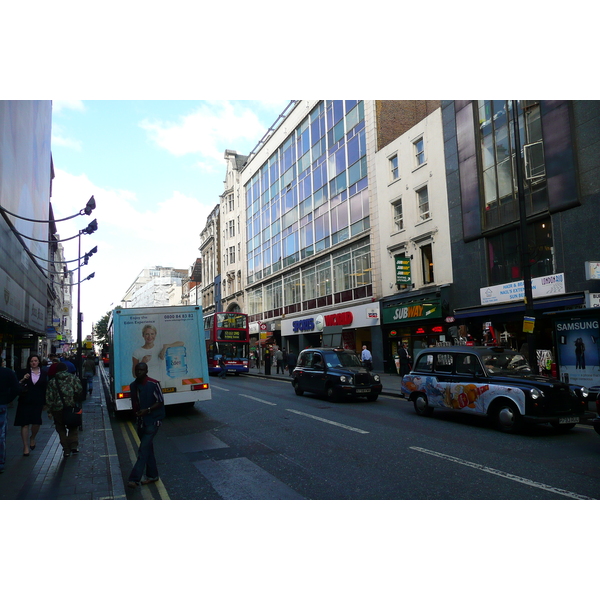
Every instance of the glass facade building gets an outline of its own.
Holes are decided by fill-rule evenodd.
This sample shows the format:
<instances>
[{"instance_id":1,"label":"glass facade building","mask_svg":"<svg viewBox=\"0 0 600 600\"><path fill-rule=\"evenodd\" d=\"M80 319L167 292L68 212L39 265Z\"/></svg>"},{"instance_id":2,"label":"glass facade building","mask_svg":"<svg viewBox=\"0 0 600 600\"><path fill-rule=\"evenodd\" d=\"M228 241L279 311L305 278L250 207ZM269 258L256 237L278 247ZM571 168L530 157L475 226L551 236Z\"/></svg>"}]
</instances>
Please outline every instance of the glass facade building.
<instances>
[{"instance_id":1,"label":"glass facade building","mask_svg":"<svg viewBox=\"0 0 600 600\"><path fill-rule=\"evenodd\" d=\"M365 115L364 102L356 100L334 101L318 101L298 123L290 123L291 117L285 122L290 132L284 140L252 174L245 186L247 217L246 231L247 249L247 306L252 321L309 310L366 297L371 294L371 255L368 234L370 228Z\"/></svg>"}]
</instances>

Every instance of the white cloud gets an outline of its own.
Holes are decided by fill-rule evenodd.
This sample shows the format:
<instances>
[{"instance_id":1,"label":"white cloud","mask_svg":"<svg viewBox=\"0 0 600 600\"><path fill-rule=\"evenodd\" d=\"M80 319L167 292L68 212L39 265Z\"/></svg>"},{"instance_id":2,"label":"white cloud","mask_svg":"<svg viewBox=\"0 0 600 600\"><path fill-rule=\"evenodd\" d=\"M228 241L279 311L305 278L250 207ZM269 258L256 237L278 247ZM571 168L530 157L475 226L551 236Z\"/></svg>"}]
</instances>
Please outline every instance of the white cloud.
<instances>
[{"instance_id":1,"label":"white cloud","mask_svg":"<svg viewBox=\"0 0 600 600\"><path fill-rule=\"evenodd\" d=\"M141 127L147 131L154 142L176 156L188 154L198 154L207 159L218 161L222 165L224 148L236 150L230 146L236 142L255 143L265 133L266 128L254 111L231 101L206 101L195 112L181 118L175 123L145 120L140 123Z\"/></svg>"},{"instance_id":2,"label":"white cloud","mask_svg":"<svg viewBox=\"0 0 600 600\"><path fill-rule=\"evenodd\" d=\"M52 146L58 146L67 147L79 151L82 149L81 142L71 139L62 137L58 135L53 134L51 137Z\"/></svg>"},{"instance_id":3,"label":"white cloud","mask_svg":"<svg viewBox=\"0 0 600 600\"><path fill-rule=\"evenodd\" d=\"M82 145L80 141L67 137L63 135L63 128L58 124L54 121L52 129L51 142L52 146L59 146L71 148L78 151L81 151Z\"/></svg>"},{"instance_id":4,"label":"white cloud","mask_svg":"<svg viewBox=\"0 0 600 600\"><path fill-rule=\"evenodd\" d=\"M86 253L97 245L98 251L81 270L82 280L94 271L94 278L81 284L81 309L84 316L84 335L90 332L91 325L116 306L142 269L155 265L187 269L199 255L200 232L213 205L206 206L196 199L188 197L176 191L168 198L154 206L145 204L131 191L99 188L84 175L76 176L57 169L53 185L53 208L57 219L75 214L84 207L90 196L94 195L97 207L90 216L80 216L57 224L60 237L65 239L75 235L94 219L98 221L98 229L94 234L81 236L81 254ZM77 258L78 242L77 238L64 244L67 261Z\"/></svg>"},{"instance_id":5,"label":"white cloud","mask_svg":"<svg viewBox=\"0 0 600 600\"><path fill-rule=\"evenodd\" d=\"M58 113L64 110L74 110L80 112L85 112L85 107L83 101L79 100L53 100L52 103L53 112Z\"/></svg>"}]
</instances>

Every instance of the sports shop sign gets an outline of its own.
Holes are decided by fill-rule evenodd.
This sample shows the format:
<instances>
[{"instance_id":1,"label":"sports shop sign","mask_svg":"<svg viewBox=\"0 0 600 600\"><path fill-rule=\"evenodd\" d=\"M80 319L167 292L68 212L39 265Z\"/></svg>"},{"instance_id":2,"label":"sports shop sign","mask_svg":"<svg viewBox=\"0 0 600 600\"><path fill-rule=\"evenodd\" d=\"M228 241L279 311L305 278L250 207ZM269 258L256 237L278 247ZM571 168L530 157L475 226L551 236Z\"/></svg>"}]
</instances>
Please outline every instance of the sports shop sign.
<instances>
[{"instance_id":1,"label":"sports shop sign","mask_svg":"<svg viewBox=\"0 0 600 600\"><path fill-rule=\"evenodd\" d=\"M310 316L304 318L282 319L281 324L281 331L283 336L298 335L305 333L321 333L327 327L335 327L354 328L380 326L380 311L378 302L374 302L358 307L354 307L348 310Z\"/></svg>"},{"instance_id":2,"label":"sports shop sign","mask_svg":"<svg viewBox=\"0 0 600 600\"><path fill-rule=\"evenodd\" d=\"M292 331L295 333L305 332L322 331L324 327L337 326L348 326L352 324L353 320L353 314L349 311L327 315L320 315L303 319L296 320L292 322Z\"/></svg>"}]
</instances>

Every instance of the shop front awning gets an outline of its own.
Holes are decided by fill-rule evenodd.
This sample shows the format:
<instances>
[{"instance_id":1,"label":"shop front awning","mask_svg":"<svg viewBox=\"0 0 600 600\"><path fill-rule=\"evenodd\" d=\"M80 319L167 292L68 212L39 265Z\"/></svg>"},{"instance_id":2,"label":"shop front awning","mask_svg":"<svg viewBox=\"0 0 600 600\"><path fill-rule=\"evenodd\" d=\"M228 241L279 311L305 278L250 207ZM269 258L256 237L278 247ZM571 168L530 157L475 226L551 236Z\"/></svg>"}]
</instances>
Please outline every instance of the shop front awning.
<instances>
[{"instance_id":1,"label":"shop front awning","mask_svg":"<svg viewBox=\"0 0 600 600\"><path fill-rule=\"evenodd\" d=\"M478 318L482 318L490 316L523 312L525 311L524 303L520 302L506 303L462 308L454 310L455 319ZM533 305L535 311L547 311L556 308L585 304L585 296L583 292L563 295L534 299Z\"/></svg>"}]
</instances>

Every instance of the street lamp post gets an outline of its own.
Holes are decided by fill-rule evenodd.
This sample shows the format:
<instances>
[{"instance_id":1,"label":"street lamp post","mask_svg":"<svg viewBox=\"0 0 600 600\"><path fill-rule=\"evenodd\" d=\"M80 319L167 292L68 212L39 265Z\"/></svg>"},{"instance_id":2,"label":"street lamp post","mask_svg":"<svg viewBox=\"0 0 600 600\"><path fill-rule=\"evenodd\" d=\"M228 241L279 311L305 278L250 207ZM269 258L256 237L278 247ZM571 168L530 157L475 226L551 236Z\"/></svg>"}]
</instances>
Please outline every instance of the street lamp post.
<instances>
[{"instance_id":1,"label":"street lamp post","mask_svg":"<svg viewBox=\"0 0 600 600\"><path fill-rule=\"evenodd\" d=\"M522 149L521 145L520 134L518 119L518 101L512 101L513 113L513 126L515 145L515 163L519 211L520 231L520 256L521 268L524 284L525 317L529 317L531 323L535 323L533 300L531 274L531 267L527 253L528 243L526 210L524 184L523 186L524 174L521 153ZM532 368L537 368L537 356L535 344L535 336L533 332L533 326L529 326L526 337L528 352L528 361Z\"/></svg>"},{"instance_id":2,"label":"street lamp post","mask_svg":"<svg viewBox=\"0 0 600 600\"><path fill-rule=\"evenodd\" d=\"M51 221L34 219L15 214L0 206L0 213L4 214L6 220L13 231L20 237L30 240L42 243L50 244L50 240L41 240L27 236L18 231L6 216L7 214L20 219L32 222L43 223L48 223L68 220L85 214L89 216L96 207L95 197L91 196L85 207L75 214L61 219L54 219ZM80 290L81 277L80 276L81 263L78 269L78 296L77 319L77 335L78 353L77 368L79 376L81 376L81 352L82 348L81 331ZM81 260L81 234L93 234L98 227L96 218L87 227L81 230L74 236L61 240L61 242L68 241L77 237L79 242L78 253L79 258L76 260ZM87 264L87 260L91 254L95 253L96 249L85 255L85 264ZM92 274L85 279L90 279L95 275Z\"/></svg>"},{"instance_id":3,"label":"street lamp post","mask_svg":"<svg viewBox=\"0 0 600 600\"><path fill-rule=\"evenodd\" d=\"M81 286L81 269L78 267L77 302L77 358L76 367L78 376L82 377L82 325L81 302L81 296L80 292ZM92 235L97 229L97 221L95 218L86 228L79 231L78 240L78 256L81 256L81 235L86 234Z\"/></svg>"}]
</instances>

